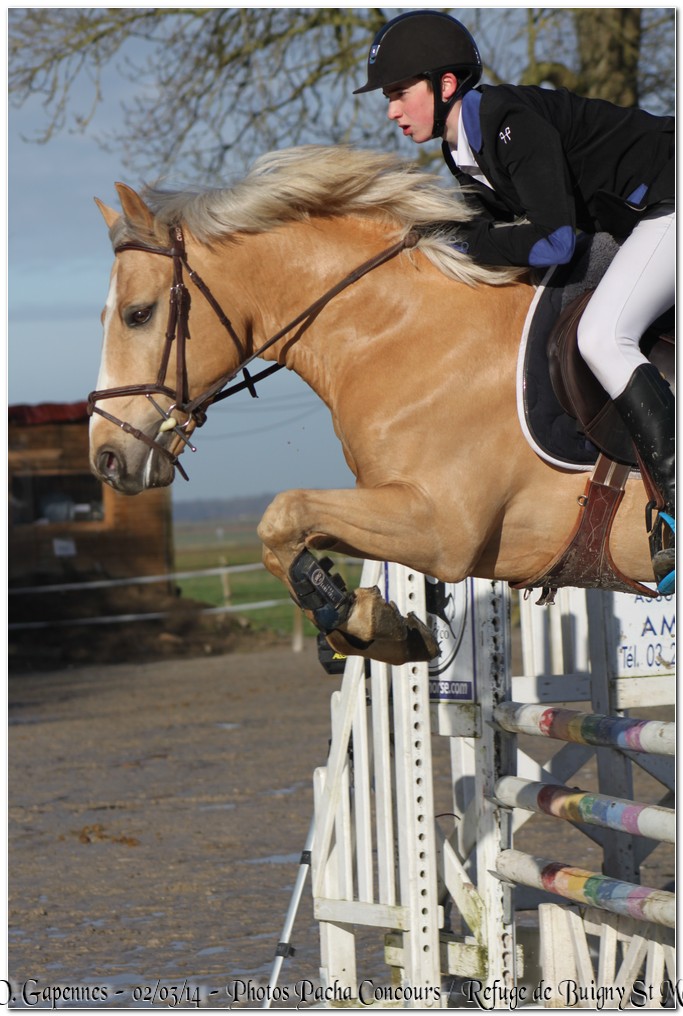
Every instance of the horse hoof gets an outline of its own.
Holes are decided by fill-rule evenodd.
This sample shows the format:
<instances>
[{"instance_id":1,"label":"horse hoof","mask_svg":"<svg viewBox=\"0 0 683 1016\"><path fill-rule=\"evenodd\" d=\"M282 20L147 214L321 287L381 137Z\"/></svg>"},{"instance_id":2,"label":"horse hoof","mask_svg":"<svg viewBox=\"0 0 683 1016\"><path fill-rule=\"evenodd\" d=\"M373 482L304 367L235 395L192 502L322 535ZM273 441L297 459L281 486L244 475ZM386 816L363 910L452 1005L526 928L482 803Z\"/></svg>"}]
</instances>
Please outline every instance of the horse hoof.
<instances>
[{"instance_id":1,"label":"horse hoof","mask_svg":"<svg viewBox=\"0 0 683 1016\"><path fill-rule=\"evenodd\" d=\"M412 662L428 662L440 655L439 645L432 632L414 613L410 613L406 619L408 660Z\"/></svg>"}]
</instances>

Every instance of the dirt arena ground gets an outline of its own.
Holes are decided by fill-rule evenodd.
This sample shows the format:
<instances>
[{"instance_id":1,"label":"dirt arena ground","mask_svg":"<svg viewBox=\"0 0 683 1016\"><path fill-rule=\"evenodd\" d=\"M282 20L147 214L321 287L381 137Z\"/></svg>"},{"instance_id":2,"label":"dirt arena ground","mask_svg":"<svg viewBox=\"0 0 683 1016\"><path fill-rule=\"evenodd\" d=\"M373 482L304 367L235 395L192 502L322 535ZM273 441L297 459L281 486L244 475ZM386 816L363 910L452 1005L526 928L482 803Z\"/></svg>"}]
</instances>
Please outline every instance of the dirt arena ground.
<instances>
[{"instance_id":1,"label":"dirt arena ground","mask_svg":"<svg viewBox=\"0 0 683 1016\"><path fill-rule=\"evenodd\" d=\"M340 681L321 670L312 639L300 655L283 646L226 655L128 664L94 664L52 671L18 673L9 677L9 977L15 1006L75 1005L86 991L86 1007L142 1008L155 1005L228 1007L228 987L236 981L267 985L312 815L312 772L326 761L329 735L329 697ZM318 974L318 935L307 882L292 937L297 954L286 960L279 983L315 982ZM558 822L554 842L521 841L519 847L591 866L590 851L563 857L567 827ZM673 850L642 881L662 887L673 879ZM382 963L381 932L368 947L368 962ZM440 782L440 795L448 788L447 777Z\"/></svg>"},{"instance_id":2,"label":"dirt arena ground","mask_svg":"<svg viewBox=\"0 0 683 1016\"><path fill-rule=\"evenodd\" d=\"M302 654L279 650L134 665L95 666L9 678L9 974L14 989L72 985L109 986L108 1005L134 1006L133 987L185 985L185 1001L197 988L208 1003L227 1005L225 984L237 977L267 982L312 816L312 771L326 761L329 733L329 697L336 684L320 667L312 645ZM287 977L317 977L317 936L309 894L305 894L296 926L296 957L287 961Z\"/></svg>"}]
</instances>

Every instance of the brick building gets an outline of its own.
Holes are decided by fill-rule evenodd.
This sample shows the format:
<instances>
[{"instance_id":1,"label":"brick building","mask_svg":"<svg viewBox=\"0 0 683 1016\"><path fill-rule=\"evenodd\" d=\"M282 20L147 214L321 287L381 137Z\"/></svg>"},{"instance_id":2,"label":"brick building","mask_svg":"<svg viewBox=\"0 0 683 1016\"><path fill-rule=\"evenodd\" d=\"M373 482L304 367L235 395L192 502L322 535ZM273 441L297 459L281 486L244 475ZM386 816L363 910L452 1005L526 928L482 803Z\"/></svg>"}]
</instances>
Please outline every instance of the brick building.
<instances>
[{"instance_id":1,"label":"brick building","mask_svg":"<svg viewBox=\"0 0 683 1016\"><path fill-rule=\"evenodd\" d=\"M172 507L169 488L152 490L129 498L100 483L90 472L88 461L88 419L85 402L67 404L16 405L9 407L8 468L8 574L10 586L16 586L159 574L173 571Z\"/></svg>"}]
</instances>

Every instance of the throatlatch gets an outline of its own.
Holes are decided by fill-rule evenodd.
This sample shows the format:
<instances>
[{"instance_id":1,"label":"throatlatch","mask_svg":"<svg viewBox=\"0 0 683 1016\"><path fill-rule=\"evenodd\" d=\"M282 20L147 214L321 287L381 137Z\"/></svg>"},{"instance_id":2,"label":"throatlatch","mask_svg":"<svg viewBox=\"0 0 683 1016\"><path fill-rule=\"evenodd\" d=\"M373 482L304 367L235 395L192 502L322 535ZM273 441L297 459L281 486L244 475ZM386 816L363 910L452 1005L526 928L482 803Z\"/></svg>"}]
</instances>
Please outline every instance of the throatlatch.
<instances>
[{"instance_id":1,"label":"throatlatch","mask_svg":"<svg viewBox=\"0 0 683 1016\"><path fill-rule=\"evenodd\" d=\"M319 561L305 548L294 561L290 567L289 578L298 605L304 609L312 612L315 623L322 632L329 633L335 629L347 619L354 601L354 595L348 591L341 576L329 574L334 563L327 556Z\"/></svg>"}]
</instances>

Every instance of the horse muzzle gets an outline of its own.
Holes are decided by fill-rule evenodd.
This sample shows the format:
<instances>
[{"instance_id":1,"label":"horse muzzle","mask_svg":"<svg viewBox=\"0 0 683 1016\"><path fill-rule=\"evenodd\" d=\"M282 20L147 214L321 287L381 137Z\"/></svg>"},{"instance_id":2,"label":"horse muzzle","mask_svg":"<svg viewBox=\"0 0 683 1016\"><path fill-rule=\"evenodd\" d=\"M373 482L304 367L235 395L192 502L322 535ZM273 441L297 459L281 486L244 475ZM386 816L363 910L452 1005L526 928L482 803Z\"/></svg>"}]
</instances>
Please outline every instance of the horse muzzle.
<instances>
[{"instance_id":1,"label":"horse muzzle","mask_svg":"<svg viewBox=\"0 0 683 1016\"><path fill-rule=\"evenodd\" d=\"M108 443L94 450L91 459L91 469L98 478L123 494L133 495L152 488L169 486L174 479L175 471L172 459L151 449L141 456L128 456L123 449L112 443Z\"/></svg>"},{"instance_id":2,"label":"horse muzzle","mask_svg":"<svg viewBox=\"0 0 683 1016\"><path fill-rule=\"evenodd\" d=\"M176 470L187 476L178 461L178 456L189 442L188 434L194 428L191 423L158 425L152 435L144 434L145 441L139 439L141 432L134 428L133 434L123 425L118 432L101 432L95 415L91 425L90 445L91 449L90 462L92 472L101 480L125 495L137 494L147 489L168 486L173 482Z\"/></svg>"},{"instance_id":3,"label":"horse muzzle","mask_svg":"<svg viewBox=\"0 0 683 1016\"><path fill-rule=\"evenodd\" d=\"M90 400L91 424L90 428L91 470L99 479L125 494L135 494L149 488L167 486L173 482L176 468L186 480L187 475L177 459L187 445L194 453L195 449L189 438L200 421L172 405L168 410L163 409L151 394L147 393L148 402L160 415L153 426L141 429L96 405L98 393L91 393ZM100 437L99 433L103 420L116 426L119 431L113 435L110 429Z\"/></svg>"}]
</instances>

